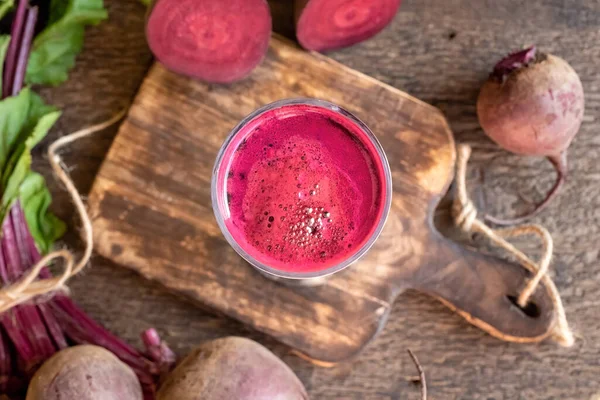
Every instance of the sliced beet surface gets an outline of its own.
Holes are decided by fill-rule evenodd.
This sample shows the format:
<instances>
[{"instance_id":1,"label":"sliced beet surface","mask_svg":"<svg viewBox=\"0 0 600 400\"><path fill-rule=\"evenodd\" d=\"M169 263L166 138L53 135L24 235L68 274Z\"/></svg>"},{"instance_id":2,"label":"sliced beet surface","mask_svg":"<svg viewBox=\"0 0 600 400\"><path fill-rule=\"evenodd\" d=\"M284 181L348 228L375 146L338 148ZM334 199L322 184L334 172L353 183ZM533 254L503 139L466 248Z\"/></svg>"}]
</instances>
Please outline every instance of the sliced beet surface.
<instances>
[{"instance_id":1,"label":"sliced beet surface","mask_svg":"<svg viewBox=\"0 0 600 400\"><path fill-rule=\"evenodd\" d=\"M298 41L304 48L321 52L346 47L369 39L385 28L393 20L402 0L296 0L295 6L297 26L296 33Z\"/></svg>"},{"instance_id":2,"label":"sliced beet surface","mask_svg":"<svg viewBox=\"0 0 600 400\"><path fill-rule=\"evenodd\" d=\"M156 58L170 70L205 81L217 83L230 83L244 78L262 61L267 51L272 27L270 11L266 0L155 0L147 20L146 33L149 46Z\"/></svg>"}]
</instances>

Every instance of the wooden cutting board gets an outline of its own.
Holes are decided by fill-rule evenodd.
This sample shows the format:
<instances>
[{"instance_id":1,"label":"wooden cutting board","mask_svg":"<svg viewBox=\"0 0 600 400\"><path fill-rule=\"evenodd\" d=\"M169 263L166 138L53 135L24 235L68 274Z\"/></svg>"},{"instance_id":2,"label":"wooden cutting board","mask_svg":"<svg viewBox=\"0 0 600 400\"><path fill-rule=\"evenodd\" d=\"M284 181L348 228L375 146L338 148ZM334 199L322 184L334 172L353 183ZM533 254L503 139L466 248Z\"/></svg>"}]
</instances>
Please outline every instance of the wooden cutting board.
<instances>
[{"instance_id":1,"label":"wooden cutting board","mask_svg":"<svg viewBox=\"0 0 600 400\"><path fill-rule=\"evenodd\" d=\"M97 177L89 199L97 252L188 298L241 321L284 342L314 360L331 363L345 360L357 354L384 326L395 298L405 289L413 288L437 297L477 326L502 339L523 342L539 341L547 337L554 323L554 310L546 288L538 289L533 298L535 315L527 315L507 298L518 293L529 274L521 267L467 250L442 237L433 227L432 214L452 180L455 157L454 140L441 111L408 95L319 55L307 53L274 36L265 62L246 80L230 86L204 84L169 72L159 64L153 65ZM278 99L310 96L338 103L367 123L385 148L392 168L394 193L392 210L383 233L372 250L360 262L316 287L287 286L264 277L243 261L226 242L218 228L211 209L210 186L213 163L224 138L243 117L259 107Z\"/></svg>"}]
</instances>

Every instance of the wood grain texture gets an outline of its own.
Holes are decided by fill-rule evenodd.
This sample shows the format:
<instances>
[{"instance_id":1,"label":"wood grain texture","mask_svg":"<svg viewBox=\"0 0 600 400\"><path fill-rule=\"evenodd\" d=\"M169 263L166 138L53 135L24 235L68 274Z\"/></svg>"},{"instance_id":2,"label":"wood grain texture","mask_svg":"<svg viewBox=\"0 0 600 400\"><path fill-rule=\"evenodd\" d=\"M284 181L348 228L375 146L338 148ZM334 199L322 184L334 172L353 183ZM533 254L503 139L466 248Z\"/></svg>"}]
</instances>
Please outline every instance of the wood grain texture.
<instances>
[{"instance_id":1,"label":"wood grain texture","mask_svg":"<svg viewBox=\"0 0 600 400\"><path fill-rule=\"evenodd\" d=\"M383 332L356 360L328 369L318 368L290 354L287 347L228 318L205 311L101 257L95 257L90 268L70 285L77 301L93 316L130 342L139 344L139 331L155 325L180 355L186 353L201 341L232 334L248 336L264 344L284 358L306 384L312 399L364 400L419 399L419 388L404 377L412 377L416 372L404 349L412 348L427 372L431 400L490 400L597 400L600 390L598 379L600 368L600 268L598 246L600 239L600 166L596 161L600 153L596 132L600 103L600 81L596 70L600 56L600 3L596 0L533 0L529 1L405 0L394 23L373 40L328 56L401 89L442 109L458 139L476 145L470 169L475 177L478 168L485 167L484 191L490 211L506 215L523 211L524 205L518 194L539 199L552 183L551 168L542 160L510 156L497 150L481 133L475 113L475 100L481 82L485 79L495 60L507 51L533 42L567 59L581 75L587 97L585 123L570 149L572 173L565 189L552 206L535 220L551 229L556 245L554 276L579 339L573 349L560 349L553 344L519 345L501 342L476 329L429 297L411 291L398 297ZM151 60L143 36L144 9L137 0L106 0L112 19L90 31L70 83L62 87L43 89L46 99L64 108L64 115L46 142L86 125L107 119L133 98ZM80 190L88 190L117 129L112 129L80 143L65 155ZM54 209L71 224L72 232L65 243L77 249L77 221L72 220L73 208L64 192L54 184ZM449 205L445 200L436 213L439 226L446 226ZM41 155L45 148L39 147L36 168L50 177L50 169ZM518 245L535 256L539 244L524 239ZM468 184L474 189L481 183L473 178Z\"/></svg>"},{"instance_id":2,"label":"wood grain texture","mask_svg":"<svg viewBox=\"0 0 600 400\"><path fill-rule=\"evenodd\" d=\"M539 341L548 336L554 322L554 310L547 290L540 289L532 301L540 312L533 318L514 306L506 296L517 296L529 275L523 268L468 251L441 237L431 224L432 214L452 179L455 157L454 140L440 111L403 93L319 55L304 52L289 41L274 36L265 61L243 82L228 86L209 85L170 73L158 63L151 69L100 170L89 199L98 253L167 286L171 290L267 333L318 362L340 362L357 355L383 327L395 297L406 288L414 288L440 298L475 324L501 338L520 342ZM220 233L211 208L210 183L216 153L234 125L255 109L277 100L309 96L334 102L354 113L374 130L387 154L392 170L394 194L391 213L382 236L371 251L351 268L332 277L319 287L295 287L276 283L257 273L232 250Z\"/></svg>"}]
</instances>

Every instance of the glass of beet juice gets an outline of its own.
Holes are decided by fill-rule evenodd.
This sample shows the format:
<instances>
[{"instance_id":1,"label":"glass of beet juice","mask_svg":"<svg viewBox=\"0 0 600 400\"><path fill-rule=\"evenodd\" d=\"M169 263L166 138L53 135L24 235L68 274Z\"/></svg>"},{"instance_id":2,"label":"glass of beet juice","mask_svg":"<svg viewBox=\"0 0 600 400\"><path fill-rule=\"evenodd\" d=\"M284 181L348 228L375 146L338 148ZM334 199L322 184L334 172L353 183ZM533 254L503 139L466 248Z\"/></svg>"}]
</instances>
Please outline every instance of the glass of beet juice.
<instances>
[{"instance_id":1,"label":"glass of beet juice","mask_svg":"<svg viewBox=\"0 0 600 400\"><path fill-rule=\"evenodd\" d=\"M391 171L382 147L368 127L356 117L332 103L313 99L293 99L275 102L256 111L239 123L229 135L218 154L212 177L212 202L217 221L227 241L246 260L256 268L272 277L292 279L311 279L324 277L346 268L365 254L374 243L381 232L390 209L392 193Z\"/></svg>"}]
</instances>

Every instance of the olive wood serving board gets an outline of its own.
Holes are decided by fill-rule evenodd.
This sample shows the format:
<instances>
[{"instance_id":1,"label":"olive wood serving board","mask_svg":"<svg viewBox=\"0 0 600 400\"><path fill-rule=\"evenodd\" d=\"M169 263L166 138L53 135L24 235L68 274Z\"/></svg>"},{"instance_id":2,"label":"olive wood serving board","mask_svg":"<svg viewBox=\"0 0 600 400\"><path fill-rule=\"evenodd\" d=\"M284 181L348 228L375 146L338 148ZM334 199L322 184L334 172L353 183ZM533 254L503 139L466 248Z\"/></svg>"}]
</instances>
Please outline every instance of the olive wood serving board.
<instances>
[{"instance_id":1,"label":"olive wood serving board","mask_svg":"<svg viewBox=\"0 0 600 400\"><path fill-rule=\"evenodd\" d=\"M434 296L479 327L500 338L520 342L540 341L548 336L554 324L554 310L546 287L539 288L532 299L540 313L536 317L528 316L506 297L517 295L529 275L522 267L466 249L439 235L433 224L433 212L453 177L456 144L440 110L321 55L305 52L275 35L265 61L245 81L227 86L206 84L168 72L158 63L151 68L97 176L89 201L97 252L181 295L275 337L310 358L325 363L339 362L357 354L384 326L395 298L405 289L412 288ZM266 278L243 261L225 241L213 216L210 194L211 173L218 150L231 129L247 114L272 101L296 97L315 97L339 104L366 122L384 146L392 169L394 194L392 210L380 239L362 260L318 286L289 286Z\"/></svg>"}]
</instances>

